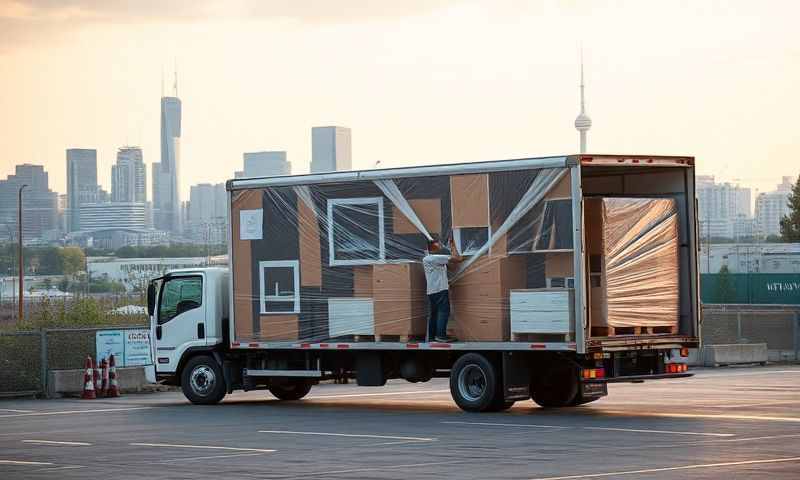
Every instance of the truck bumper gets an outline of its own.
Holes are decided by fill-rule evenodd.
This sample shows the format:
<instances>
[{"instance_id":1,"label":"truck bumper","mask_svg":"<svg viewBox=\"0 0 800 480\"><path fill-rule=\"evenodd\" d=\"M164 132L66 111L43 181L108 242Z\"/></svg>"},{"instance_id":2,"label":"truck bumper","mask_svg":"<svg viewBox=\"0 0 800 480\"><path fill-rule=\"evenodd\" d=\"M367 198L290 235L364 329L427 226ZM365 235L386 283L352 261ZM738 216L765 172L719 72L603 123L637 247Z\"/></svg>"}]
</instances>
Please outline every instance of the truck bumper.
<instances>
[{"instance_id":1,"label":"truck bumper","mask_svg":"<svg viewBox=\"0 0 800 480\"><path fill-rule=\"evenodd\" d=\"M653 380L677 378L690 377L694 375L693 373L673 373L669 374L662 374L640 375L625 376L596 379L584 379L583 384L596 384L619 383L641 383L647 380Z\"/></svg>"}]
</instances>

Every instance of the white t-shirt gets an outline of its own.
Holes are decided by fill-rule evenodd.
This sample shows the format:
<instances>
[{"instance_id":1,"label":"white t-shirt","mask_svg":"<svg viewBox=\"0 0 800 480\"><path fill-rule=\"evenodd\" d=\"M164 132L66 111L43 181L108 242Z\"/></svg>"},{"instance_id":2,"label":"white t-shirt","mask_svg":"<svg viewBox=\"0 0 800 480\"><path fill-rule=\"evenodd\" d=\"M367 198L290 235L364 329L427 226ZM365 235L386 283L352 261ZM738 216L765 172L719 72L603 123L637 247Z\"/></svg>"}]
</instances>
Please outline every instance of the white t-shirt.
<instances>
[{"instance_id":1,"label":"white t-shirt","mask_svg":"<svg viewBox=\"0 0 800 480\"><path fill-rule=\"evenodd\" d=\"M429 254L422 259L427 285L427 294L429 295L443 291L448 289L447 265L451 258L449 255L445 255Z\"/></svg>"}]
</instances>

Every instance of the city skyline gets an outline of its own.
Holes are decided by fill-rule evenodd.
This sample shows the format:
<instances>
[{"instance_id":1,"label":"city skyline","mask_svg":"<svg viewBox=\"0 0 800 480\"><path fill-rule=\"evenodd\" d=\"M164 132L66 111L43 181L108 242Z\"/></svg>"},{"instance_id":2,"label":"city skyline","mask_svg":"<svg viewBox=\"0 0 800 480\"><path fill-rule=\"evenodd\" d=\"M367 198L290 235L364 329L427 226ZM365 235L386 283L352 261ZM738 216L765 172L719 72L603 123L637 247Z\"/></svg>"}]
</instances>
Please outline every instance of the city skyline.
<instances>
[{"instance_id":1,"label":"city skyline","mask_svg":"<svg viewBox=\"0 0 800 480\"><path fill-rule=\"evenodd\" d=\"M214 18L174 5L165 12L134 15L124 22L114 21L115 8L78 1L71 10L26 5L0 11L6 42L0 50L0 63L9 74L0 79L0 100L12 114L2 118L0 177L13 173L15 163L43 164L51 174L53 190L66 191L65 148L82 147L97 149L100 186L110 189L110 168L119 145L140 144L148 169L159 157L160 73L178 58L185 106L181 157L193 166L180 173L183 201L191 184L223 181L232 175L241 153L265 148L287 150L297 173L304 173L312 154L306 133L313 125L346 125L359 133L353 151L354 169L371 168L377 160L388 167L577 152L574 126L580 46L584 49L587 92L594 124L589 151L696 155L699 174L714 174L722 181L739 181L766 192L796 165L800 141L794 133L791 105L800 102L795 84L800 81L799 38L792 32L798 7L788 2L662 5L656 2L559 4L547 7L515 2L409 2L380 11L366 3L362 13L346 20L333 9L278 6L250 11L229 9ZM252 62L247 45L269 45L262 62ZM79 53L88 60L78 76L69 60ZM548 41L564 31L581 32L562 42ZM660 17L657 25L638 19ZM437 36L443 27L449 31L448 39ZM214 8L200 1L198 12ZM674 24L681 24L682 35L674 35Z\"/></svg>"}]
</instances>

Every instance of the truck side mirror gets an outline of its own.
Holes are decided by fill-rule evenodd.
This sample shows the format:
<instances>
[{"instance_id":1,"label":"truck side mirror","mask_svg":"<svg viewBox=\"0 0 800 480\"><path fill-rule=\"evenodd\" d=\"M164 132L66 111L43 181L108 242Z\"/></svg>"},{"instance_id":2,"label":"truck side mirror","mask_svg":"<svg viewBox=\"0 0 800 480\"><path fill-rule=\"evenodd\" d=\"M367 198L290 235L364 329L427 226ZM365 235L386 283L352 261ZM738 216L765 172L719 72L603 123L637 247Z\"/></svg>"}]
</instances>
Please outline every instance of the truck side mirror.
<instances>
[{"instance_id":1,"label":"truck side mirror","mask_svg":"<svg viewBox=\"0 0 800 480\"><path fill-rule=\"evenodd\" d=\"M147 311L149 316L154 315L155 305L156 290L154 282L149 282L147 289Z\"/></svg>"}]
</instances>

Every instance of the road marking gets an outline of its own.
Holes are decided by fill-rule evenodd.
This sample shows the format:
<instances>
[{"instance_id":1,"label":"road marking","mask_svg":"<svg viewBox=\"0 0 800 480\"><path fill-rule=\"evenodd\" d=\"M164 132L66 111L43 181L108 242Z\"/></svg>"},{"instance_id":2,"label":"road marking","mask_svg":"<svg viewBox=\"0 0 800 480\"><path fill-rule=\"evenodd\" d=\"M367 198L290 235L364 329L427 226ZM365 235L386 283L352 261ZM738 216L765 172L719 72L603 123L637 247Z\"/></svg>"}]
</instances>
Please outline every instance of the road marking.
<instances>
[{"instance_id":1,"label":"road marking","mask_svg":"<svg viewBox=\"0 0 800 480\"><path fill-rule=\"evenodd\" d=\"M34 444L51 445L56 445L77 446L91 446L91 443L81 442L60 441L38 440L22 440L22 443Z\"/></svg>"},{"instance_id":2,"label":"road marking","mask_svg":"<svg viewBox=\"0 0 800 480\"><path fill-rule=\"evenodd\" d=\"M612 428L613 427L580 427L589 430L618 431L623 432L646 433L666 434L687 435L709 436L718 437L730 437L735 436L735 434L725 433L715 433L697 432L675 431L654 430L642 429Z\"/></svg>"},{"instance_id":3,"label":"road marking","mask_svg":"<svg viewBox=\"0 0 800 480\"><path fill-rule=\"evenodd\" d=\"M639 412L635 412L616 410L598 410L599 412L625 415L630 417L649 416L675 418L703 418L716 419L739 420L755 420L766 421L789 422L800 422L800 417L784 417L768 416L746 415L707 414L675 413Z\"/></svg>"},{"instance_id":4,"label":"road marking","mask_svg":"<svg viewBox=\"0 0 800 480\"><path fill-rule=\"evenodd\" d=\"M433 438L414 437L396 436L372 435L368 434L351 434L341 433L297 431L271 430L259 430L258 433L283 434L308 435L323 436L336 436L345 437L366 438L370 438L394 440L421 441L437 441L437 439Z\"/></svg>"},{"instance_id":5,"label":"road marking","mask_svg":"<svg viewBox=\"0 0 800 480\"><path fill-rule=\"evenodd\" d=\"M597 430L616 431L640 433L674 434L681 435L696 435L703 436L726 437L736 436L735 434L723 433L690 432L680 431L649 430L645 429L634 429L607 427L575 427L563 426L543 425L527 424L505 423L477 422L455 421L443 421L439 423L448 424L475 425L480 426L498 426L511 427L534 428L569 429L578 429Z\"/></svg>"},{"instance_id":6,"label":"road marking","mask_svg":"<svg viewBox=\"0 0 800 480\"><path fill-rule=\"evenodd\" d=\"M150 409L155 407L129 407L127 408L117 408L101 409L60 411L35 412L8 414L0 415L0 418L18 417L39 416L61 415L74 414L100 413L105 412L116 412Z\"/></svg>"},{"instance_id":7,"label":"road marking","mask_svg":"<svg viewBox=\"0 0 800 480\"><path fill-rule=\"evenodd\" d=\"M530 480L565 480L591 478L608 477L624 475L630 475L656 473L660 472L682 470L706 468L714 468L744 465L773 463L788 462L795 462L800 461L800 457L788 457L784 458L778 458L759 460L754 460L735 462L730 462L706 464L684 465L680 466L624 471L565 476L551 477L541 477Z\"/></svg>"},{"instance_id":8,"label":"road marking","mask_svg":"<svg viewBox=\"0 0 800 480\"><path fill-rule=\"evenodd\" d=\"M510 427L533 428L568 429L573 428L573 427L546 425L525 424L503 423L481 422L453 421L442 421L439 423L446 424L473 425L482 426L499 426Z\"/></svg>"},{"instance_id":9,"label":"road marking","mask_svg":"<svg viewBox=\"0 0 800 480\"><path fill-rule=\"evenodd\" d=\"M4 460L0 460L0 465L4 464L15 465L54 465L53 463L47 462L24 461Z\"/></svg>"},{"instance_id":10,"label":"road marking","mask_svg":"<svg viewBox=\"0 0 800 480\"><path fill-rule=\"evenodd\" d=\"M277 451L273 449L240 448L236 447L215 446L199 445L169 444L153 443L129 443L130 446L160 447L165 448L184 448L207 449L214 449L234 451L244 451L251 452L270 453Z\"/></svg>"},{"instance_id":11,"label":"road marking","mask_svg":"<svg viewBox=\"0 0 800 480\"><path fill-rule=\"evenodd\" d=\"M349 394L325 395L313 395L305 397L307 399L328 399L356 397L381 396L404 395L408 395L432 393L447 393L451 391L448 389L441 390L410 391L394 392L367 393Z\"/></svg>"},{"instance_id":12,"label":"road marking","mask_svg":"<svg viewBox=\"0 0 800 480\"><path fill-rule=\"evenodd\" d=\"M302 479L313 476L327 476L351 473L362 472L379 471L393 469L416 468L464 463L463 459L458 460L438 462L432 462L416 464L386 465L382 465L371 467L365 467L342 470L330 470L280 476L273 476L269 478L295 479ZM259 478L264 478L260 475L256 475L245 473L239 473L243 476Z\"/></svg>"},{"instance_id":13,"label":"road marking","mask_svg":"<svg viewBox=\"0 0 800 480\"><path fill-rule=\"evenodd\" d=\"M259 452L255 452L253 453L246 453L218 455L208 456L192 457L178 458L165 460L155 463L171 463L183 461L191 461L209 459L226 458L239 457L256 456L260 456L265 453Z\"/></svg>"},{"instance_id":14,"label":"road marking","mask_svg":"<svg viewBox=\"0 0 800 480\"><path fill-rule=\"evenodd\" d=\"M12 409L0 408L0 411L3 411L17 413L27 413L34 412L31 410L26 410Z\"/></svg>"},{"instance_id":15,"label":"road marking","mask_svg":"<svg viewBox=\"0 0 800 480\"><path fill-rule=\"evenodd\" d=\"M36 470L35 469L36 472L45 471L63 470L72 469L86 468L85 466L79 465L65 465L67 466L52 467L44 468Z\"/></svg>"}]
</instances>

